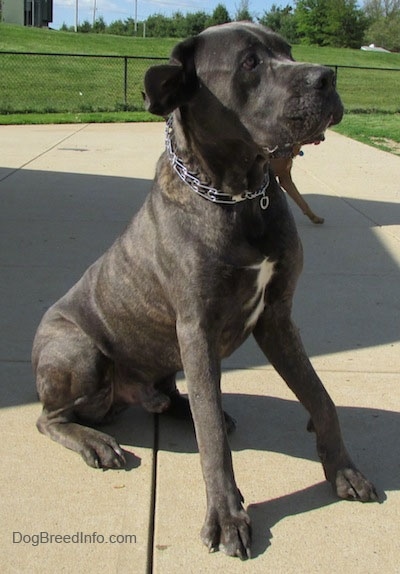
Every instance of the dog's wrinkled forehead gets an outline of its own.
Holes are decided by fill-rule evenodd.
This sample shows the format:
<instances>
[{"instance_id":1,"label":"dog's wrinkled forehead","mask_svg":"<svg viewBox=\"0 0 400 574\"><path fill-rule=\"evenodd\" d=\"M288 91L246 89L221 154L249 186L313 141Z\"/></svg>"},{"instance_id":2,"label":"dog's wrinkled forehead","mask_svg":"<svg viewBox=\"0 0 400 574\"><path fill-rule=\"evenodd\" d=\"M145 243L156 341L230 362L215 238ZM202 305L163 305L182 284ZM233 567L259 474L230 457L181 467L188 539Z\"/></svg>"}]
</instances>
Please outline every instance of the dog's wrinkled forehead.
<instances>
[{"instance_id":1,"label":"dog's wrinkled forehead","mask_svg":"<svg viewBox=\"0 0 400 574\"><path fill-rule=\"evenodd\" d=\"M288 60L293 60L291 53L291 46L280 36L267 28L248 22L234 22L225 25L208 28L198 36L198 44L196 48L197 55L196 62L199 66L203 65L209 58L217 59L222 62L225 61L234 65L236 59L248 50L253 50L261 56L265 58L272 58ZM215 67L215 60L213 64Z\"/></svg>"}]
</instances>

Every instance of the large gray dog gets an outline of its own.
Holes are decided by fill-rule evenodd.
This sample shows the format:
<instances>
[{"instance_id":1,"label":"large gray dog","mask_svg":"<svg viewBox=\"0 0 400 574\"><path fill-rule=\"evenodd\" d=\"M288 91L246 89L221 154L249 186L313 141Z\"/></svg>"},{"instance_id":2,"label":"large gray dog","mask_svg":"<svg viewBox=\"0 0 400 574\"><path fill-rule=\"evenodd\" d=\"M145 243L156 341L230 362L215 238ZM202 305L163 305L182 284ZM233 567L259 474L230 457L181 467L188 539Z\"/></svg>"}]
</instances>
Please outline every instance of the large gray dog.
<instances>
[{"instance_id":1,"label":"large gray dog","mask_svg":"<svg viewBox=\"0 0 400 574\"><path fill-rule=\"evenodd\" d=\"M335 407L310 363L291 318L292 297L302 265L302 248L283 193L269 172L269 158L290 155L293 145L317 142L328 126L341 120L343 109L335 89L333 72L325 67L294 62L285 40L263 27L248 23L235 23L212 28L176 46L169 64L150 68L145 78L146 106L153 113L167 117L166 151L159 160L151 194L124 233L104 255L90 267L78 283L45 314L34 341L33 358L39 396L45 407L37 425L40 431L69 448L79 452L89 466L119 468L125 463L122 450L112 437L85 425L107 420L127 404L139 402L149 411L160 413L170 409L174 414L193 416L207 494L207 514L200 536L210 550L220 547L229 555L250 556L250 521L242 505L243 500L235 482L227 434L234 422L221 409L220 360L229 355L252 333L264 353L311 415L309 429L316 432L317 448L326 476L340 497L368 501L377 499L374 487L354 466L343 443ZM189 401L180 395L175 384L175 374L183 369L187 378Z\"/></svg>"}]
</instances>

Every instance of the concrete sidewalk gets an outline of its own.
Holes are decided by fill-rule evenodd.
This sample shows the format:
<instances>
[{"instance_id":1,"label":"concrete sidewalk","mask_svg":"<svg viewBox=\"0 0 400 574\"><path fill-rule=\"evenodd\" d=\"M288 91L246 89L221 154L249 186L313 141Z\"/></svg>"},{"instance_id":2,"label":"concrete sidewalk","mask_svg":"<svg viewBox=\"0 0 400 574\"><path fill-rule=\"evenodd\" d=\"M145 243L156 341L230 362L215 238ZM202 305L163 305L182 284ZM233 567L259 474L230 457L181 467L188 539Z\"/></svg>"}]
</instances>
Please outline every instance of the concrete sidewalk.
<instances>
[{"instance_id":1,"label":"concrete sidewalk","mask_svg":"<svg viewBox=\"0 0 400 574\"><path fill-rule=\"evenodd\" d=\"M130 454L127 470L102 472L88 468L78 456L39 434L34 425L39 412L29 360L33 335L42 314L111 243L143 201L153 178L155 162L163 148L163 124L122 124L12 127L0 127L0 191L1 197L0 308L0 415L2 471L0 544L2 573L62 572L91 574L96 572L178 574L213 572L294 574L311 573L393 574L400 572L400 385L400 159L330 132L324 145L305 148L305 156L295 160L294 179L316 213L325 217L324 226L314 226L293 207L305 249L305 266L295 300L294 315L311 358L337 405L347 445L358 465L378 487L383 503L365 505L337 500L326 482L316 456L313 436L305 432L307 414L250 341L223 365L224 406L239 423L231 440L236 476L254 525L253 559L244 563L218 553L209 555L198 538L205 511L205 493L195 441L189 425L161 417L159 421L139 408L129 409L109 430Z\"/></svg>"}]
</instances>

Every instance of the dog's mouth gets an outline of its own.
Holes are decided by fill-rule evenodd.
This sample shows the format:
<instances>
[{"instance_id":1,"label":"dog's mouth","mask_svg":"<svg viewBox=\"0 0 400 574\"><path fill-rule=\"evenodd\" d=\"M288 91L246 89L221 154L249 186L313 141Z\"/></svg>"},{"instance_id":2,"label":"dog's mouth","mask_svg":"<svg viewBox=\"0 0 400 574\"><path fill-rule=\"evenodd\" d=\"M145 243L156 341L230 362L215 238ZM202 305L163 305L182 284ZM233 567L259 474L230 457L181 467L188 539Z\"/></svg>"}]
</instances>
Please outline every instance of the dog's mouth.
<instances>
[{"instance_id":1,"label":"dog's mouth","mask_svg":"<svg viewBox=\"0 0 400 574\"><path fill-rule=\"evenodd\" d=\"M287 158L293 158L296 154L294 150L297 148L298 149L305 145L311 145L309 144L318 145L325 140L325 134L321 133L318 137L314 138L308 139L306 141L287 143L281 146L277 146L273 148L264 148L264 152L266 150L270 159Z\"/></svg>"},{"instance_id":2,"label":"dog's mouth","mask_svg":"<svg viewBox=\"0 0 400 574\"><path fill-rule=\"evenodd\" d=\"M299 145L309 145L309 144L318 145L325 140L325 131L318 135L318 136L302 142L301 144L299 142Z\"/></svg>"},{"instance_id":3,"label":"dog's mouth","mask_svg":"<svg viewBox=\"0 0 400 574\"><path fill-rule=\"evenodd\" d=\"M340 119L336 119L332 113L324 124L322 128L317 130L317 135L313 135L309 138L302 140L301 145L313 144L317 145L325 140L325 133L328 128L338 123L339 123Z\"/></svg>"},{"instance_id":4,"label":"dog's mouth","mask_svg":"<svg viewBox=\"0 0 400 574\"><path fill-rule=\"evenodd\" d=\"M305 145L318 145L325 140L325 132L329 127L338 123L332 114L322 129L320 128L312 135L301 138L293 138L293 140L282 144L278 144L275 146L263 146L263 150L270 159L285 158L290 158L294 157L294 149L299 148Z\"/></svg>"}]
</instances>

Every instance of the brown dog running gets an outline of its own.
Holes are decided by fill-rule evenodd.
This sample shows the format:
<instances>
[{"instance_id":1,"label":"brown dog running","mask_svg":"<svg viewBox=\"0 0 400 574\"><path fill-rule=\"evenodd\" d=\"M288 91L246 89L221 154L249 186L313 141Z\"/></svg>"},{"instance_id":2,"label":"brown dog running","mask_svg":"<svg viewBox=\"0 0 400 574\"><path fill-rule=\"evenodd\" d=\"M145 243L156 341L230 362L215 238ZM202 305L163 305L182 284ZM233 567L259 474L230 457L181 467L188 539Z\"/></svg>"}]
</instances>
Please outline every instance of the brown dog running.
<instances>
[{"instance_id":1,"label":"brown dog running","mask_svg":"<svg viewBox=\"0 0 400 574\"><path fill-rule=\"evenodd\" d=\"M306 201L301 195L293 181L291 174L294 157L300 155L301 147L300 145L294 145L293 150L292 157L275 158L271 159L271 166L275 175L276 176L281 187L283 188L302 211L314 224L324 224L324 218L320 217L314 213Z\"/></svg>"}]
</instances>

